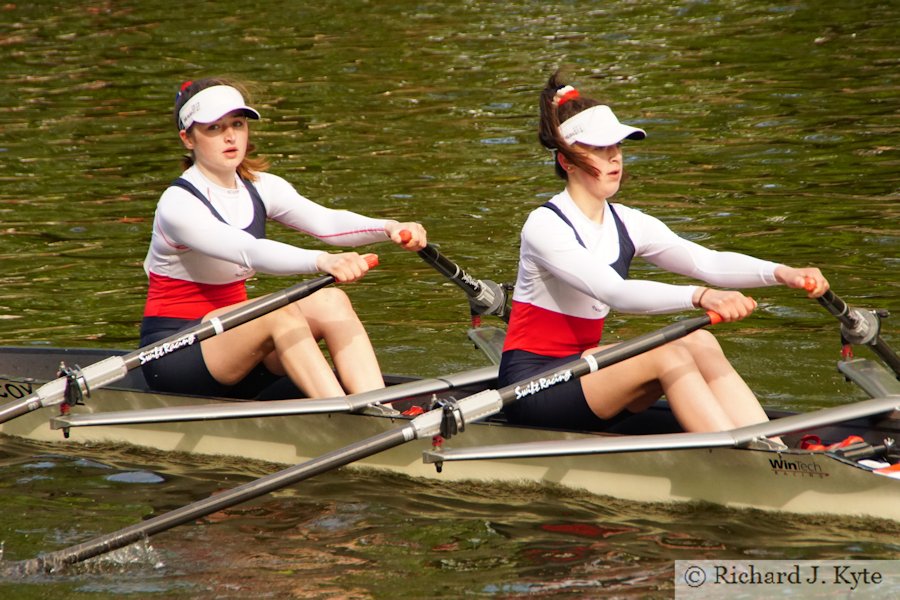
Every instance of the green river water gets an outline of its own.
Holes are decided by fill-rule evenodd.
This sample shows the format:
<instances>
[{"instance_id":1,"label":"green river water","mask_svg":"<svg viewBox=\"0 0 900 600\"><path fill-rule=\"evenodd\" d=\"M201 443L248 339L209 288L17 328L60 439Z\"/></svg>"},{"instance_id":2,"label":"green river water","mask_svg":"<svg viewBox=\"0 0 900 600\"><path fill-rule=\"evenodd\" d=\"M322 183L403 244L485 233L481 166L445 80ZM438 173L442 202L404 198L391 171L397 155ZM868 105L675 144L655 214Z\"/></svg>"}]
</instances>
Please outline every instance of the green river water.
<instances>
[{"instance_id":1,"label":"green river water","mask_svg":"<svg viewBox=\"0 0 900 600\"><path fill-rule=\"evenodd\" d=\"M178 170L180 148L170 111L180 82L207 75L228 75L249 83L263 120L253 124L253 140L277 172L314 201L371 215L422 221L435 245L475 276L507 283L515 278L519 229L530 210L561 189L549 156L536 142L537 96L551 70L566 65L576 86L609 102L622 120L647 129L647 140L625 145L627 178L617 200L651 212L693 240L799 266L817 264L849 303L897 312L900 96L900 3L893 1L539 1L435 0L175 3L156 0L36 1L0 5L0 269L0 344L134 348L146 287L143 265L156 200ZM674 560L708 558L900 558L897 523L763 514L701 506L640 505L548 488L447 485L363 472L341 470L229 512L212 526L179 528L153 539L153 549L124 562L22 581L0 581L0 596L12 598L525 598L670 597ZM270 471L271 465L157 454L137 449L46 446L0 439L0 539L6 559L26 558L120 527ZM413 254L383 245L380 266L349 291L388 372L434 375L486 364L465 336L469 315L463 294ZM798 292L773 287L752 292L761 305L753 317L717 331L727 353L765 404L812 410L864 397L837 375L838 323ZM624 339L670 322L673 317L610 317L608 339ZM252 294L281 289L295 280L261 275L252 282ZM270 226L270 236L316 248L310 238ZM680 281L638 263L632 275ZM899 340L890 319L884 337Z\"/></svg>"}]
</instances>

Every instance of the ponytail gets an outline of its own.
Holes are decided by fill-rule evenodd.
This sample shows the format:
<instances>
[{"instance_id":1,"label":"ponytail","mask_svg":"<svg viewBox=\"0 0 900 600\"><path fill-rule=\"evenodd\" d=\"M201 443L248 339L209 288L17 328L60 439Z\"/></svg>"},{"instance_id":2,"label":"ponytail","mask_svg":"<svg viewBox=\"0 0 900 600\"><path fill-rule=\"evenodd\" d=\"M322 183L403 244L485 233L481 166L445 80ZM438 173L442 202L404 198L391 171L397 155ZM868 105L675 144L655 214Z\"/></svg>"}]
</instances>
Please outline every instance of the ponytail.
<instances>
[{"instance_id":1,"label":"ponytail","mask_svg":"<svg viewBox=\"0 0 900 600\"><path fill-rule=\"evenodd\" d=\"M581 95L578 90L563 81L561 71L558 70L552 74L540 95L540 119L538 133L540 143L554 153L554 166L556 174L564 180L568 179L568 174L559 163L558 154L562 154L572 164L594 175L598 174L596 168L591 165L584 152L575 146L566 143L559 131L559 127L562 122L586 109L600 104L599 101Z\"/></svg>"}]
</instances>

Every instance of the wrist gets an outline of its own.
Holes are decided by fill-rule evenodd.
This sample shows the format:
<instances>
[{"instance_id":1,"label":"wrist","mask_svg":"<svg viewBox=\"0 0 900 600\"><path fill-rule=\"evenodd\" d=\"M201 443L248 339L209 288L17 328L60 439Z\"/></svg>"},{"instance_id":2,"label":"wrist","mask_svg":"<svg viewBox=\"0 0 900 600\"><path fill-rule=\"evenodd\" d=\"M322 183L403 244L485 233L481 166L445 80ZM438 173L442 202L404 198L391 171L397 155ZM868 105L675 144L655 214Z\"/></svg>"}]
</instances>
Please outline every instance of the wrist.
<instances>
[{"instance_id":1,"label":"wrist","mask_svg":"<svg viewBox=\"0 0 900 600\"><path fill-rule=\"evenodd\" d=\"M400 225L400 222L395 220L387 220L384 225L383 230L389 239L392 234L392 232L396 227Z\"/></svg>"},{"instance_id":2,"label":"wrist","mask_svg":"<svg viewBox=\"0 0 900 600\"><path fill-rule=\"evenodd\" d=\"M698 288L700 290L698 295L695 291L695 298L693 303L696 308L702 308L702 300L704 296L710 289L706 287Z\"/></svg>"},{"instance_id":3,"label":"wrist","mask_svg":"<svg viewBox=\"0 0 900 600\"><path fill-rule=\"evenodd\" d=\"M320 251L316 257L314 262L315 266L317 272L327 272L325 262L329 256L328 252Z\"/></svg>"},{"instance_id":4,"label":"wrist","mask_svg":"<svg viewBox=\"0 0 900 600\"><path fill-rule=\"evenodd\" d=\"M773 271L773 276L776 282L780 284L786 284L789 278L792 268L786 265L780 264Z\"/></svg>"}]
</instances>

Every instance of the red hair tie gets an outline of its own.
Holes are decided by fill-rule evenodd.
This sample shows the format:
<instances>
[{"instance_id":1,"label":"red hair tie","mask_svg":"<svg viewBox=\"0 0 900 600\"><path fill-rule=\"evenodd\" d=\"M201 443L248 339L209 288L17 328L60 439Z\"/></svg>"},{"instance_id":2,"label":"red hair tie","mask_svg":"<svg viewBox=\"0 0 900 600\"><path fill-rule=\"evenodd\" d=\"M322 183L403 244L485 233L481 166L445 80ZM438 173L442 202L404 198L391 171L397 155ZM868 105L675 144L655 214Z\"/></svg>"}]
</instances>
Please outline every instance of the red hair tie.
<instances>
[{"instance_id":1,"label":"red hair tie","mask_svg":"<svg viewBox=\"0 0 900 600\"><path fill-rule=\"evenodd\" d=\"M181 85L179 90L176 95L175 102L179 102L185 90L191 86L193 82L188 80Z\"/></svg>"},{"instance_id":2,"label":"red hair tie","mask_svg":"<svg viewBox=\"0 0 900 600\"><path fill-rule=\"evenodd\" d=\"M566 86L557 91L556 100L557 106L561 106L567 102L575 98L579 97L579 93L577 89L576 89L571 86Z\"/></svg>"}]
</instances>

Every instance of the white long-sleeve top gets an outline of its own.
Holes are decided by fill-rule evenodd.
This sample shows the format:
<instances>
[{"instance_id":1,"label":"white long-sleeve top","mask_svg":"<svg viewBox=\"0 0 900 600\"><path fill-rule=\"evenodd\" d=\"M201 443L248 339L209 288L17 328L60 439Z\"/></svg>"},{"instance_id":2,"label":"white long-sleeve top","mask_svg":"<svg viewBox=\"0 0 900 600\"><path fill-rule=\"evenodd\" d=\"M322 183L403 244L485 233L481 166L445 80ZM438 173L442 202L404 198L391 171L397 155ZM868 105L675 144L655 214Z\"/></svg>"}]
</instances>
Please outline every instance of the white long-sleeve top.
<instances>
[{"instance_id":1,"label":"white long-sleeve top","mask_svg":"<svg viewBox=\"0 0 900 600\"><path fill-rule=\"evenodd\" d=\"M519 267L505 349L520 349L553 356L567 356L596 345L599 341L604 317L613 309L624 312L650 314L674 312L691 308L695 285L678 285L639 279L624 279L609 265L619 258L621 243L614 219L606 206L602 225L590 220L574 203L566 190L551 200L572 223L571 227L551 210L541 207L531 213L522 229ZM626 229L638 256L663 269L722 287L735 288L758 287L777 284L774 273L778 264L738 253L714 251L678 236L661 221L640 211L615 203L614 208ZM573 227L584 243L583 247L576 238Z\"/></svg>"},{"instance_id":2,"label":"white long-sleeve top","mask_svg":"<svg viewBox=\"0 0 900 600\"><path fill-rule=\"evenodd\" d=\"M181 175L202 193L226 222L221 221L193 194L179 187L168 187L157 204L149 250L143 264L152 284L144 316L171 316L195 318L207 313L211 305L204 302L202 296L222 297L211 304L228 304L236 300L234 283L243 290L242 282L258 272L282 275L313 273L317 271L316 260L322 251L305 249L265 238L256 238L245 230L254 219L254 205L249 192L241 180L236 176L237 189L224 188L210 182L195 165ZM263 172L253 184L259 192L268 218L336 246L358 246L390 239L384 229L387 220L369 218L350 211L326 208L302 196L283 178ZM226 286L231 292L221 294L217 286ZM190 308L191 296L196 296L196 307Z\"/></svg>"}]
</instances>

